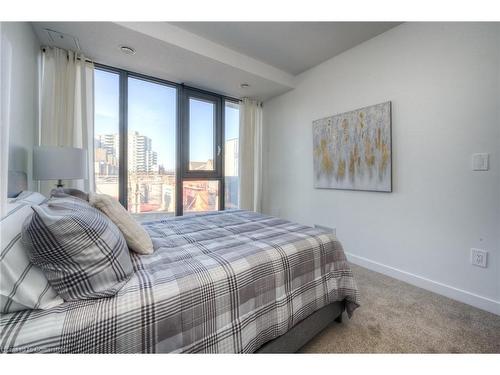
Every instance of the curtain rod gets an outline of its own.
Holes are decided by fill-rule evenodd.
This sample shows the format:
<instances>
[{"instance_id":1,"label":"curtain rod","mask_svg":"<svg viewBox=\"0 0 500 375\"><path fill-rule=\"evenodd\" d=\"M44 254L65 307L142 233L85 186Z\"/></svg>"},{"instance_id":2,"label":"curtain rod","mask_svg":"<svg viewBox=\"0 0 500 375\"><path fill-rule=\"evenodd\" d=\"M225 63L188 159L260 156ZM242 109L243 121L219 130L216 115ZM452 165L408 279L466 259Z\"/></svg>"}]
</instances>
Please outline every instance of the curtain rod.
<instances>
[{"instance_id":1,"label":"curtain rod","mask_svg":"<svg viewBox=\"0 0 500 375\"><path fill-rule=\"evenodd\" d=\"M86 57L84 61L90 63L94 64L94 61ZM74 53L75 53L77 61L78 60L82 60L82 58L78 56L78 53L74 51L70 51ZM45 46L41 48L42 52L45 53L47 48L51 48L49 47L45 47ZM69 50L67 50L57 47L50 47L53 48L57 48L67 52L69 52Z\"/></svg>"}]
</instances>

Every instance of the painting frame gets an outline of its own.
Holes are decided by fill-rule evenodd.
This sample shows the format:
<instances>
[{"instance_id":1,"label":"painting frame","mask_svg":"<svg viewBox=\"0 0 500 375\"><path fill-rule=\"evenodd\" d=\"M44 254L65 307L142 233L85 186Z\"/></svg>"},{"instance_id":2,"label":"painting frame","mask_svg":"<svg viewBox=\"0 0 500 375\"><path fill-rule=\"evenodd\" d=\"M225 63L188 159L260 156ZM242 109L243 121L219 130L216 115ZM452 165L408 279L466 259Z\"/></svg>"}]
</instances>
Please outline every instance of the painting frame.
<instances>
[{"instance_id":1,"label":"painting frame","mask_svg":"<svg viewBox=\"0 0 500 375\"><path fill-rule=\"evenodd\" d=\"M318 189L328 189L354 191L393 193L393 187L392 112L392 101L387 101L318 119L312 122L313 142L313 188ZM343 175L339 184L338 176L331 176L334 167L330 167L330 174L326 174L321 168L322 163L318 160L321 154L322 158L329 154L332 159L332 155L337 154L331 144L338 141L340 131L339 126L341 122L344 130L342 134L347 138L344 122L347 118L351 120L357 115L369 113L377 110L381 111L382 120L377 118L376 125L370 123L366 124L366 132L374 136L373 129L381 129L382 136L377 130L377 151L381 147L383 152L373 152L373 146L369 148L373 159L377 153L379 165L377 170L373 170L373 160L369 168L369 179L363 175L363 183L356 182L356 172L354 167L352 168L349 160L348 173L345 172L346 160L343 161ZM318 145L324 146L324 142L319 142L317 138L320 134L325 137L318 128L328 126L331 133L331 127L336 127L334 136L328 135L334 141L328 140L328 151L324 152L326 147L322 147L319 153ZM359 149L361 140L358 133L354 138L358 143L356 148L356 143L342 142L341 149ZM352 130L354 125L347 122L349 141L352 141L352 132L359 133L359 130ZM376 182L372 175L377 173L383 175L381 180ZM343 178L348 174L351 186ZM358 156L357 166L361 165ZM369 121L373 120L368 116ZM383 121L382 126L379 121ZM385 164L387 163L386 167L382 168Z\"/></svg>"}]
</instances>

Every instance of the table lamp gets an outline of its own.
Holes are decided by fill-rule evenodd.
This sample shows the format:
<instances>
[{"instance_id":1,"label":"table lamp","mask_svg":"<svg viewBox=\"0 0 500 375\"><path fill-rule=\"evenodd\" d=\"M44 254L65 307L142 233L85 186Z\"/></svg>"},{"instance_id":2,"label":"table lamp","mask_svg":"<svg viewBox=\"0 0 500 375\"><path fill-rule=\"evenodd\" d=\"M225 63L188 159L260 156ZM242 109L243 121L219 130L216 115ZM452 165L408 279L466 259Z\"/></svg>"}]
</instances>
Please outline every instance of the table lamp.
<instances>
[{"instance_id":1,"label":"table lamp","mask_svg":"<svg viewBox=\"0 0 500 375\"><path fill-rule=\"evenodd\" d=\"M79 148L67 147L35 147L33 151L33 179L38 180L57 180L57 188L63 188L62 180L88 179L87 156L87 150Z\"/></svg>"}]
</instances>

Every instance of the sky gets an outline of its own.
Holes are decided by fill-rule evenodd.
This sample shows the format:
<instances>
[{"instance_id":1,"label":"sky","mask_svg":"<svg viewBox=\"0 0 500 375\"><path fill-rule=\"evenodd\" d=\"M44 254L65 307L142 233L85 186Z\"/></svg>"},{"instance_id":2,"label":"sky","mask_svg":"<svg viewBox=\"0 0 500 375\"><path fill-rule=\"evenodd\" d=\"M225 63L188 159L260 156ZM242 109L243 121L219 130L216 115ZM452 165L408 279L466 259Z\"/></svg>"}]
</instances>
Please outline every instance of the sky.
<instances>
[{"instance_id":1,"label":"sky","mask_svg":"<svg viewBox=\"0 0 500 375\"><path fill-rule=\"evenodd\" d=\"M191 98L189 101L189 121L190 119L189 134L190 141L189 144L189 155L190 161L206 161L210 159L214 160L214 149L213 145L214 133L214 120L215 106L213 103Z\"/></svg>"},{"instance_id":2,"label":"sky","mask_svg":"<svg viewBox=\"0 0 500 375\"><path fill-rule=\"evenodd\" d=\"M153 83L129 77L128 88L128 125L129 131L137 131L142 135L146 135L152 139L152 149L158 153L158 163L163 165L167 170L175 169L176 111L176 89L171 87ZM114 134L119 132L119 78L117 74L95 69L95 134ZM190 132L194 135L190 140L190 156L193 161L205 161L213 156L213 145L210 141L213 137L213 132L209 134L210 129L213 125L213 107L210 103L197 100L190 100ZM237 108L226 106L225 110L226 124L226 139L238 137L239 127L239 112Z\"/></svg>"}]
</instances>

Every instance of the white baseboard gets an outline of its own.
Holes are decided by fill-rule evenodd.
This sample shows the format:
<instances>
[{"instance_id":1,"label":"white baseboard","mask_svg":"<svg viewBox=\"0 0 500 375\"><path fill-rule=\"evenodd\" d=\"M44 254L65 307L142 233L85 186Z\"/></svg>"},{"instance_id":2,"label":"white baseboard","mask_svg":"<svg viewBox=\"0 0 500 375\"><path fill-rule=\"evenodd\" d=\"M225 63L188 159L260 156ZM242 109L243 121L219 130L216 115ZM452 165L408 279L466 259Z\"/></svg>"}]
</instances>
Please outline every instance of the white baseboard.
<instances>
[{"instance_id":1,"label":"white baseboard","mask_svg":"<svg viewBox=\"0 0 500 375\"><path fill-rule=\"evenodd\" d=\"M447 297L473 306L500 316L500 301L498 301L482 296L463 290L429 279L389 266L380 263L351 253L345 253L350 262L363 267L386 275L413 285Z\"/></svg>"}]
</instances>

